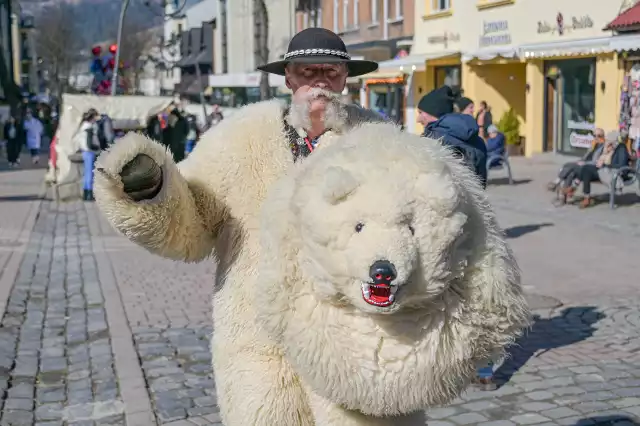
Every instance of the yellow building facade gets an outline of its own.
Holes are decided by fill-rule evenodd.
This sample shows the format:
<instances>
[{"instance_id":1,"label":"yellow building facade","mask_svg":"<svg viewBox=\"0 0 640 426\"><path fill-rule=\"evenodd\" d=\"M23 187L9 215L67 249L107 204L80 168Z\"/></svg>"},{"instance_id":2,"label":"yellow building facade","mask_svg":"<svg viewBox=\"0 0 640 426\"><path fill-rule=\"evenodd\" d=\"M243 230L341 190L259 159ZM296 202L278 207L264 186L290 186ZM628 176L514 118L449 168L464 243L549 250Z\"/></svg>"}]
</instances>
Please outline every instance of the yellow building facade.
<instances>
[{"instance_id":1,"label":"yellow building facade","mask_svg":"<svg viewBox=\"0 0 640 426\"><path fill-rule=\"evenodd\" d=\"M611 42L613 35L602 29L619 14L620 2L596 2L580 0L435 0L417 0L413 53L426 55L424 71L420 76L423 91L417 97L443 84L459 86L465 95L476 102L485 101L490 107L495 124L512 107L518 118L525 156L550 151L577 155L585 151L595 127L611 130L618 128L620 89L624 74L624 64Z\"/></svg>"}]
</instances>

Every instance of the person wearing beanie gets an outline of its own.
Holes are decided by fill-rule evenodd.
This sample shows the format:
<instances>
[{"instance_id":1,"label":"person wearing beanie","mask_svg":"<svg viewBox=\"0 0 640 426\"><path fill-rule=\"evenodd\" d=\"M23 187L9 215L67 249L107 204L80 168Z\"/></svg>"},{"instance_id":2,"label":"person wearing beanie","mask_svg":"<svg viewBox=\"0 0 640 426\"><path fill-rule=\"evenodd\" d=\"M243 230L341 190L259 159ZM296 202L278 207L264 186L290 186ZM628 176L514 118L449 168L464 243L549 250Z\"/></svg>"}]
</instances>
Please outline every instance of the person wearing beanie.
<instances>
[{"instance_id":1,"label":"person wearing beanie","mask_svg":"<svg viewBox=\"0 0 640 426\"><path fill-rule=\"evenodd\" d=\"M485 143L478 135L479 128L473 116L454 112L455 97L451 88L445 85L424 95L418 103L418 114L417 121L425 127L422 136L440 140L445 145L451 147L455 154L463 158L470 168L475 172L483 187L486 187L487 173L487 151Z\"/></svg>"},{"instance_id":2,"label":"person wearing beanie","mask_svg":"<svg viewBox=\"0 0 640 426\"><path fill-rule=\"evenodd\" d=\"M461 113L473 116L475 110L475 106L474 102L470 99L466 97L459 97L454 103L456 110Z\"/></svg>"}]
</instances>

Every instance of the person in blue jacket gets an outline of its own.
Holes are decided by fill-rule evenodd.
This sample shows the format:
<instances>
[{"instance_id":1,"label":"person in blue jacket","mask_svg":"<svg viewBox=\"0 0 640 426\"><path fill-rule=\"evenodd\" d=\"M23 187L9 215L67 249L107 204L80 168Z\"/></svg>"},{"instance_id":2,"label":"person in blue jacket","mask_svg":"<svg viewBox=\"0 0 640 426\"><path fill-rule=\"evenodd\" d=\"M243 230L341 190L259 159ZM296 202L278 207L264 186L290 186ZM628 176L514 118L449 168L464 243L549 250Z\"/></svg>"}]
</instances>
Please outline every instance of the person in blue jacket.
<instances>
[{"instance_id":1,"label":"person in blue jacket","mask_svg":"<svg viewBox=\"0 0 640 426\"><path fill-rule=\"evenodd\" d=\"M441 140L443 144L452 147L455 153L463 157L471 169L475 172L484 188L486 188L487 174L487 148L485 142L478 134L479 128L474 117L468 114L454 113L454 103L456 99L451 88L446 86L431 91L423 97L418 104L418 122L425 126L422 136ZM477 369L477 384L484 390L493 390L497 388L493 378L493 362L488 362Z\"/></svg>"},{"instance_id":2,"label":"person in blue jacket","mask_svg":"<svg viewBox=\"0 0 640 426\"><path fill-rule=\"evenodd\" d=\"M454 113L454 105L455 99L452 89L448 86L443 86L426 94L418 103L418 122L424 126L423 136L441 140L443 144L451 147L456 154L462 157L478 177L483 187L486 187L487 173L486 163L487 159L487 151L485 143L478 134L479 128L474 118L468 114Z\"/></svg>"},{"instance_id":3,"label":"person in blue jacket","mask_svg":"<svg viewBox=\"0 0 640 426\"><path fill-rule=\"evenodd\" d=\"M505 154L506 144L505 135L499 131L497 127L493 124L488 127L487 152L489 164L489 168L497 167L502 165L502 159Z\"/></svg>"}]
</instances>

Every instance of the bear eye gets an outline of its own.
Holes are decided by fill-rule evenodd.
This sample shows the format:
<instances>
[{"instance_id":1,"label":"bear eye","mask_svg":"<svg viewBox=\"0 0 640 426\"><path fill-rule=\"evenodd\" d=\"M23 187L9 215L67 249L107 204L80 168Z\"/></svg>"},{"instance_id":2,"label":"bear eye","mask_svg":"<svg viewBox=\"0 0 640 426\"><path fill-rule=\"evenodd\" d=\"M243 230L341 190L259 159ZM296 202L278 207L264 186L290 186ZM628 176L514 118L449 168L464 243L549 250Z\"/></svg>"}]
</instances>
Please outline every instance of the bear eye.
<instances>
[{"instance_id":1,"label":"bear eye","mask_svg":"<svg viewBox=\"0 0 640 426\"><path fill-rule=\"evenodd\" d=\"M412 235L415 235L415 230L413 226L409 225L408 227Z\"/></svg>"},{"instance_id":2,"label":"bear eye","mask_svg":"<svg viewBox=\"0 0 640 426\"><path fill-rule=\"evenodd\" d=\"M364 224L362 223L357 223L355 227L355 231L359 233L360 232L361 232L364 226Z\"/></svg>"}]
</instances>

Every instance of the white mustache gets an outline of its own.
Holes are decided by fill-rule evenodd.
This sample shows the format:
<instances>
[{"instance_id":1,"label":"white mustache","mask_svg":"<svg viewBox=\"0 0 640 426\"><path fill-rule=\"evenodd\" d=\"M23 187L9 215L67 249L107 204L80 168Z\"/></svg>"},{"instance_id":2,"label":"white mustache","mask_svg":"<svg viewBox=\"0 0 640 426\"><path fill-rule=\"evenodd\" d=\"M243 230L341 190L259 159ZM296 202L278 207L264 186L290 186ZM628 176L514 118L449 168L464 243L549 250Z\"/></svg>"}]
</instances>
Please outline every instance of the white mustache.
<instances>
[{"instance_id":1,"label":"white mustache","mask_svg":"<svg viewBox=\"0 0 640 426\"><path fill-rule=\"evenodd\" d=\"M308 95L308 99L310 100L314 100L320 97L324 97L330 100L331 101L340 99L340 95L322 88L313 88L309 90Z\"/></svg>"}]
</instances>

